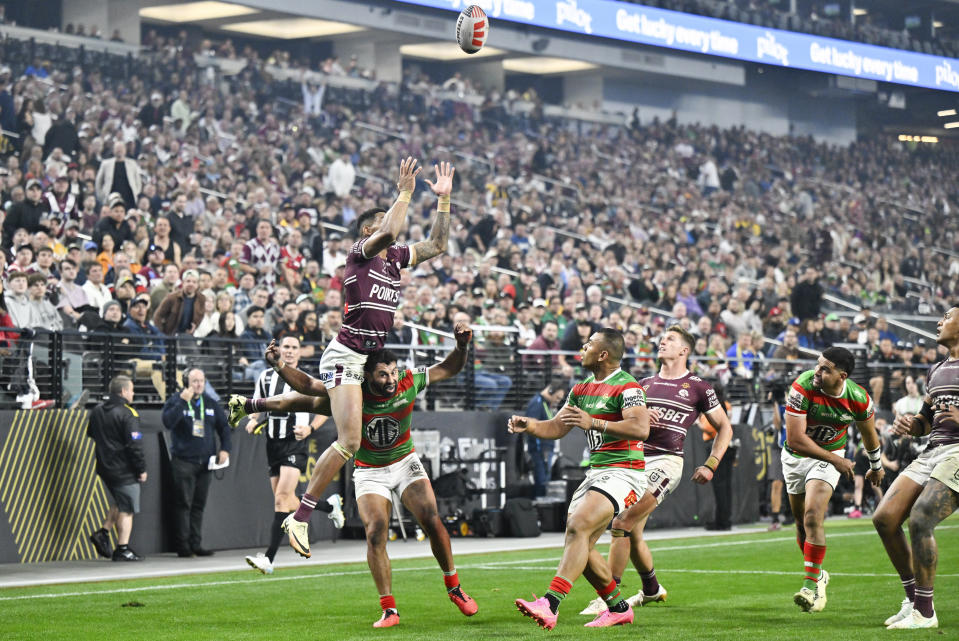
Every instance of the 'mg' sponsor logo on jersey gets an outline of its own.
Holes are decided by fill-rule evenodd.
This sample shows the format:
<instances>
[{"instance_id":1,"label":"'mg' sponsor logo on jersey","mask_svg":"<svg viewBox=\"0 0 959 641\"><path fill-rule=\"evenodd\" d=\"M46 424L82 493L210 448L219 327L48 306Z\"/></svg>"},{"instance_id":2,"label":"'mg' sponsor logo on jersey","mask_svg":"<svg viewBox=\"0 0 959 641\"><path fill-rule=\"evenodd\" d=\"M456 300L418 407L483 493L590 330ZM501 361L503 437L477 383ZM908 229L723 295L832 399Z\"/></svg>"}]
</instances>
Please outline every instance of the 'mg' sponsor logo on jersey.
<instances>
[{"instance_id":1,"label":"'mg' sponsor logo on jersey","mask_svg":"<svg viewBox=\"0 0 959 641\"><path fill-rule=\"evenodd\" d=\"M378 448L383 449L390 447L395 444L400 433L400 423L394 418L390 416L376 416L367 424L366 428L367 440Z\"/></svg>"}]
</instances>

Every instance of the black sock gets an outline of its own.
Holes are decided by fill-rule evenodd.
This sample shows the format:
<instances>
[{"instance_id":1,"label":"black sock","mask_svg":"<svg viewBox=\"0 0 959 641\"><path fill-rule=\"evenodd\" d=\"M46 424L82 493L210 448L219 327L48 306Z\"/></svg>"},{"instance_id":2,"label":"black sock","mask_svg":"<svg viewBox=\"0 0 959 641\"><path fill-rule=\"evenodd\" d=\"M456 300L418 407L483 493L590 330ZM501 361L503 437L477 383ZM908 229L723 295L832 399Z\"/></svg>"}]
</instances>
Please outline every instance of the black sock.
<instances>
[{"instance_id":1,"label":"black sock","mask_svg":"<svg viewBox=\"0 0 959 641\"><path fill-rule=\"evenodd\" d=\"M552 613L556 613L560 604L560 600L556 597L551 594L547 593L545 597L548 601Z\"/></svg>"},{"instance_id":2,"label":"black sock","mask_svg":"<svg viewBox=\"0 0 959 641\"><path fill-rule=\"evenodd\" d=\"M629 607L625 599L620 599L620 601L613 605L608 608L610 611L619 613L626 612Z\"/></svg>"},{"instance_id":3,"label":"black sock","mask_svg":"<svg viewBox=\"0 0 959 641\"><path fill-rule=\"evenodd\" d=\"M275 512L271 531L270 542L266 555L272 564L283 536L282 523L291 512Z\"/></svg>"},{"instance_id":4,"label":"black sock","mask_svg":"<svg viewBox=\"0 0 959 641\"><path fill-rule=\"evenodd\" d=\"M613 579L617 586L621 584L622 577L619 577L613 576Z\"/></svg>"},{"instance_id":5,"label":"black sock","mask_svg":"<svg viewBox=\"0 0 959 641\"><path fill-rule=\"evenodd\" d=\"M313 511L318 511L323 512L328 514L333 512L333 506L325 501L321 501L323 502L318 502Z\"/></svg>"},{"instance_id":6,"label":"black sock","mask_svg":"<svg viewBox=\"0 0 959 641\"><path fill-rule=\"evenodd\" d=\"M118 544L117 549L122 551L123 550L127 549L129 547L128 544Z\"/></svg>"}]
</instances>

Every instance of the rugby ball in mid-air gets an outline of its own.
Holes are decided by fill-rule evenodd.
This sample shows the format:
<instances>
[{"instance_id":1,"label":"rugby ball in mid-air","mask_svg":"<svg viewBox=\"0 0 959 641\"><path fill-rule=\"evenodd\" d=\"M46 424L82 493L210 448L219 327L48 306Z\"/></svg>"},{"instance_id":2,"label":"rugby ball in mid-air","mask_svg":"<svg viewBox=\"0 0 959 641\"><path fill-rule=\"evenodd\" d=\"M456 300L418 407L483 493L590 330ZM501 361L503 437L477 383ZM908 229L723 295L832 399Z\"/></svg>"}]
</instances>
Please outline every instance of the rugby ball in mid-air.
<instances>
[{"instance_id":1,"label":"rugby ball in mid-air","mask_svg":"<svg viewBox=\"0 0 959 641\"><path fill-rule=\"evenodd\" d=\"M483 9L477 5L471 5L463 9L459 15L456 26L456 38L461 49L468 54L476 53L485 45L489 32L489 20Z\"/></svg>"}]
</instances>

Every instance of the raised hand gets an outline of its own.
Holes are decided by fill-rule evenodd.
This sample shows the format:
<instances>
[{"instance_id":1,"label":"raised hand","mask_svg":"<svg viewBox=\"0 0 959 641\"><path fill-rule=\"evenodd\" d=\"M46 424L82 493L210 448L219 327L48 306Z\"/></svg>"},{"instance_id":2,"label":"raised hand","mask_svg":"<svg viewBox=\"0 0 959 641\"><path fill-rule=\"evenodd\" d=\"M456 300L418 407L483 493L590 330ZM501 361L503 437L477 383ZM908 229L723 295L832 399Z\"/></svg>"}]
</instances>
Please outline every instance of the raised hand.
<instances>
[{"instance_id":1,"label":"raised hand","mask_svg":"<svg viewBox=\"0 0 959 641\"><path fill-rule=\"evenodd\" d=\"M454 336L458 347L462 349L466 348L471 340L472 336L472 331L467 324L461 322L457 322L454 328Z\"/></svg>"},{"instance_id":2,"label":"raised hand","mask_svg":"<svg viewBox=\"0 0 959 641\"><path fill-rule=\"evenodd\" d=\"M426 182L433 192L439 196L447 196L451 194L453 176L455 172L455 168L448 162L442 162L438 165L434 165L434 171L436 179L435 183L427 179Z\"/></svg>"},{"instance_id":3,"label":"raised hand","mask_svg":"<svg viewBox=\"0 0 959 641\"><path fill-rule=\"evenodd\" d=\"M279 349L275 339L272 339L264 354L264 360L272 367L276 367L279 361Z\"/></svg>"},{"instance_id":4,"label":"raised hand","mask_svg":"<svg viewBox=\"0 0 959 641\"><path fill-rule=\"evenodd\" d=\"M415 188L415 179L422 168L416 167L417 159L410 156L402 161L400 167L400 172L397 184L398 192L407 191L412 192Z\"/></svg>"}]
</instances>

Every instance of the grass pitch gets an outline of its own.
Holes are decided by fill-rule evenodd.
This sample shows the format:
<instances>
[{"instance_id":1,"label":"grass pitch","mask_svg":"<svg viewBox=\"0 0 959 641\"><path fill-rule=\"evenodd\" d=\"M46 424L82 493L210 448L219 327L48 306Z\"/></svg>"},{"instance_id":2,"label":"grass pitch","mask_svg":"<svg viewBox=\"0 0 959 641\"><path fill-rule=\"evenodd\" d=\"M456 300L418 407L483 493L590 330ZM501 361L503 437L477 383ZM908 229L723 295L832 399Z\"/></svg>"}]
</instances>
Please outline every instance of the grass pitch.
<instances>
[{"instance_id":1,"label":"grass pitch","mask_svg":"<svg viewBox=\"0 0 959 641\"><path fill-rule=\"evenodd\" d=\"M829 521L825 567L831 574L826 611L815 614L802 613L791 599L801 585L802 561L791 528L778 532L656 541L652 545L659 580L669 591L668 601L637 609L634 625L602 630L583 629L589 618L577 614L595 594L582 578L562 606L556 630L545 632L515 610L513 599L543 593L555 570L561 549L456 556L463 588L477 600L479 613L466 619L446 597L441 574L432 558L394 562L393 584L402 624L382 631L370 628L380 613L375 587L365 564L280 569L270 577L249 571L158 579L62 585L0 591L0 637L3 641L166 640L343 640L380 638L410 640L562 639L697 640L744 640L849 641L894 637L959 639L959 517L952 517L937 529L940 556L935 601L941 629L897 632L883 630L882 621L898 610L903 590L869 521ZM639 577L631 569L623 582L628 596L640 589Z\"/></svg>"}]
</instances>

